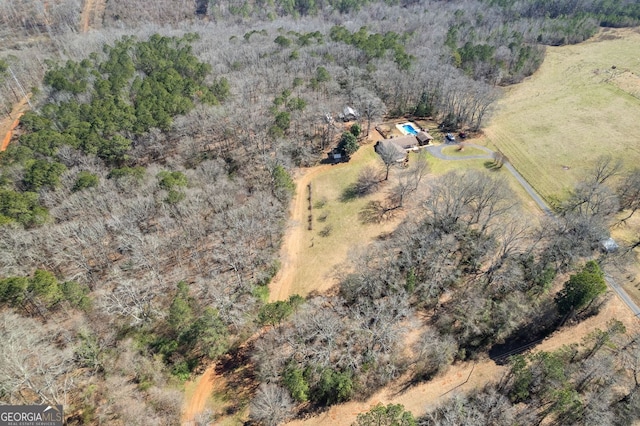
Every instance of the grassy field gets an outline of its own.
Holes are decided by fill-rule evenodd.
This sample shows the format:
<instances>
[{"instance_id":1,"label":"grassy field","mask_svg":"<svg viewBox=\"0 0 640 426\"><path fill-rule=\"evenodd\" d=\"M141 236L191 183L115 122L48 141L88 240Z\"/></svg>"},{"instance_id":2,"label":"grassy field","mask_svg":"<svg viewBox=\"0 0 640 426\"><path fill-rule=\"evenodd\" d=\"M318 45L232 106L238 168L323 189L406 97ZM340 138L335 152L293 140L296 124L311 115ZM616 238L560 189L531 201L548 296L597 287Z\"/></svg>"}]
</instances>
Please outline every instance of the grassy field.
<instances>
[{"instance_id":1,"label":"grassy field","mask_svg":"<svg viewBox=\"0 0 640 426\"><path fill-rule=\"evenodd\" d=\"M508 88L504 97L500 102L480 142L493 149L500 149L546 201L564 197L568 191L588 173L590 165L600 156L608 154L623 161L626 168L637 167L640 163L640 37L640 29L603 29L596 37L580 45L548 48L543 65L534 75L520 84ZM640 263L608 268L636 303L640 303ZM612 228L612 236L621 243L629 243L640 229L640 218L635 218L622 227Z\"/></svg>"},{"instance_id":2,"label":"grassy field","mask_svg":"<svg viewBox=\"0 0 640 426\"><path fill-rule=\"evenodd\" d=\"M355 182L360 171L368 165L381 167L381 163L374 151L371 143L362 147L352 158L350 162L331 166L324 166L307 181L311 184L312 197L311 201L312 229L308 229L306 220L309 214L306 197L304 210L294 213L298 236L301 241L292 248L296 251L291 280L291 287L287 294L299 294L305 296L314 291L322 292L327 290L337 282L337 275L340 271L340 264L348 260L350 255L373 241L378 237L395 229L402 218L402 214L392 220L379 224L362 223L358 215L370 200L385 196L387 186L393 185L394 175L398 170L392 169L389 179L377 194L362 198L353 198L346 196L349 186ZM505 176L515 194L522 200L523 207L534 215L539 215L540 211L518 183L506 169L488 171L486 160L446 161L427 156L430 172L423 182L427 183L430 179L453 170L479 170L499 176ZM471 148L465 148L466 155L472 155ZM306 190L297 196L309 194Z\"/></svg>"},{"instance_id":3,"label":"grassy field","mask_svg":"<svg viewBox=\"0 0 640 426\"><path fill-rule=\"evenodd\" d=\"M543 65L535 74L522 83L506 89L506 95L499 103L481 141L493 149L500 149L527 180L547 200L560 197L586 174L594 160L601 155L608 154L624 160L627 167L636 166L640 163L640 76L640 29L603 29L598 35L588 42L573 46L549 47Z\"/></svg>"},{"instance_id":4,"label":"grassy field","mask_svg":"<svg viewBox=\"0 0 640 426\"><path fill-rule=\"evenodd\" d=\"M340 264L346 261L354 250L363 247L385 232L390 232L397 224L397 220L378 225L361 223L359 213L368 202L384 194L384 189L372 196L361 198L353 198L346 196L348 188L356 181L359 172L367 165L381 165L373 149L373 144L364 145L348 162L324 167L309 180L312 194L311 201L312 211L297 212L300 217L294 218L304 229L298 229L298 234L301 241L296 244L297 250L290 292L305 296L313 291L326 291L337 282L336 277ZM312 216L312 229L309 231L307 219L310 212Z\"/></svg>"}]
</instances>

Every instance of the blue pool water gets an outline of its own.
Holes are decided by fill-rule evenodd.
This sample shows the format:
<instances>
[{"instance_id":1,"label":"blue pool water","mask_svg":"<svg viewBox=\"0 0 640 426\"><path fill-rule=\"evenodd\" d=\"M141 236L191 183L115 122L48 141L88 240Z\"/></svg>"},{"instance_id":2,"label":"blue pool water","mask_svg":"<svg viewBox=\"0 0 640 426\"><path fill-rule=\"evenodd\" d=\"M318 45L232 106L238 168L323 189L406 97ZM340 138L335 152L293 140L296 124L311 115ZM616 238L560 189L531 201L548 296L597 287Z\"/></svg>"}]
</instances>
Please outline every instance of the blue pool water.
<instances>
[{"instance_id":1,"label":"blue pool water","mask_svg":"<svg viewBox=\"0 0 640 426\"><path fill-rule=\"evenodd\" d=\"M417 135L418 133L418 132L412 125L408 124L404 124L402 127L407 133L413 135Z\"/></svg>"}]
</instances>

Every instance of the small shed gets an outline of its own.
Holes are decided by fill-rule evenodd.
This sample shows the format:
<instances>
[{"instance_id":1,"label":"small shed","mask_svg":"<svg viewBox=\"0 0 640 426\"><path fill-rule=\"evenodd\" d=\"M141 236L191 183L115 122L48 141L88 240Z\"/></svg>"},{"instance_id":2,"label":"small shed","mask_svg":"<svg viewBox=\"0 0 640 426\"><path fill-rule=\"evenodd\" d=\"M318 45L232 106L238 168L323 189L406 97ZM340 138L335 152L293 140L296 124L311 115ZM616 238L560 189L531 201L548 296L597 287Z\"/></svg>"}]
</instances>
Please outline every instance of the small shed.
<instances>
[{"instance_id":1,"label":"small shed","mask_svg":"<svg viewBox=\"0 0 640 426\"><path fill-rule=\"evenodd\" d=\"M344 155L341 151L337 149L334 149L328 153L328 157L330 162L337 163L342 162L349 161L349 156Z\"/></svg>"},{"instance_id":2,"label":"small shed","mask_svg":"<svg viewBox=\"0 0 640 426\"><path fill-rule=\"evenodd\" d=\"M352 107L346 106L343 110L342 114L340 114L340 118L345 122L357 120L360 116L358 112L354 109Z\"/></svg>"},{"instance_id":3,"label":"small shed","mask_svg":"<svg viewBox=\"0 0 640 426\"><path fill-rule=\"evenodd\" d=\"M605 253L612 253L618 250L619 246L615 240L610 237L601 241L600 242L600 250Z\"/></svg>"},{"instance_id":4,"label":"small shed","mask_svg":"<svg viewBox=\"0 0 640 426\"><path fill-rule=\"evenodd\" d=\"M417 139L420 146L428 145L434 138L428 133L423 131L420 131L416 136Z\"/></svg>"}]
</instances>

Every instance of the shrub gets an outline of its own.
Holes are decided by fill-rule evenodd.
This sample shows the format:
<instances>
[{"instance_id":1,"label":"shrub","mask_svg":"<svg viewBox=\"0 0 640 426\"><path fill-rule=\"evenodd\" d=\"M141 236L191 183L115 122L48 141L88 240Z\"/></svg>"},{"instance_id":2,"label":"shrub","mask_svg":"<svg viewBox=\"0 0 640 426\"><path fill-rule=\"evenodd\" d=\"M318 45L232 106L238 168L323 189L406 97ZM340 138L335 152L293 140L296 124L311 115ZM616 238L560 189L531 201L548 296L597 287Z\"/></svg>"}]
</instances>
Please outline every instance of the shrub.
<instances>
[{"instance_id":1,"label":"shrub","mask_svg":"<svg viewBox=\"0 0 640 426\"><path fill-rule=\"evenodd\" d=\"M594 261L589 261L579 273L572 275L568 281L564 283L564 287L555 298L559 313L563 315L569 313L572 309L579 310L586 307L598 296L606 292L607 287L604 278L604 274L597 263Z\"/></svg>"},{"instance_id":2,"label":"shrub","mask_svg":"<svg viewBox=\"0 0 640 426\"><path fill-rule=\"evenodd\" d=\"M75 183L72 189L73 192L81 190L87 188L94 187L98 185L99 179L97 175L90 173L86 171L79 172Z\"/></svg>"}]
</instances>

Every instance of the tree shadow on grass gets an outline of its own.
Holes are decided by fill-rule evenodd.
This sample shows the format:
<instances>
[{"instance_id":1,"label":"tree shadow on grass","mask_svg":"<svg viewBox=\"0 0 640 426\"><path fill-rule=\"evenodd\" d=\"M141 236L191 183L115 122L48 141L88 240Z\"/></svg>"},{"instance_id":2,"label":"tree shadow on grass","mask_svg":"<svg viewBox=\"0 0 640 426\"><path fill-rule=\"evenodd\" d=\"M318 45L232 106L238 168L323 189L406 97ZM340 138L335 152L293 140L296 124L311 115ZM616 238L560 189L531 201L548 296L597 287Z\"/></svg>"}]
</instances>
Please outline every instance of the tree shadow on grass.
<instances>
[{"instance_id":1,"label":"tree shadow on grass","mask_svg":"<svg viewBox=\"0 0 640 426\"><path fill-rule=\"evenodd\" d=\"M501 170L502 166L502 164L497 163L494 161L485 161L484 164L485 168L491 171L492 171L496 172Z\"/></svg>"},{"instance_id":2,"label":"tree shadow on grass","mask_svg":"<svg viewBox=\"0 0 640 426\"><path fill-rule=\"evenodd\" d=\"M343 191L340 197L340 201L344 203L353 201L358 198L359 198L360 194L359 194L355 184L351 184L346 188Z\"/></svg>"},{"instance_id":3,"label":"tree shadow on grass","mask_svg":"<svg viewBox=\"0 0 640 426\"><path fill-rule=\"evenodd\" d=\"M401 210L401 206L390 207L380 201L370 201L359 213L359 219L364 224L378 224L393 219L397 213Z\"/></svg>"},{"instance_id":4,"label":"tree shadow on grass","mask_svg":"<svg viewBox=\"0 0 640 426\"><path fill-rule=\"evenodd\" d=\"M343 190L339 201L346 202L350 202L357 198L365 197L378 191L385 182L380 174L378 174L374 171L367 174L361 174L356 181Z\"/></svg>"},{"instance_id":5,"label":"tree shadow on grass","mask_svg":"<svg viewBox=\"0 0 640 426\"><path fill-rule=\"evenodd\" d=\"M225 415L230 416L234 415L242 411L251 400L257 389L259 382L256 375L255 366L251 359L255 342L252 339L243 344L228 351L225 355L221 356L215 368L216 374L224 378L225 382L225 386L217 392L223 395L234 395L234 398L230 398L224 405L223 409Z\"/></svg>"}]
</instances>

